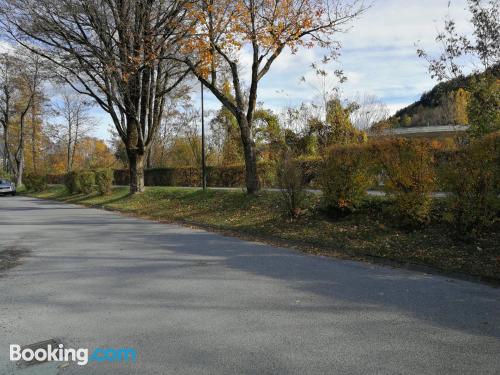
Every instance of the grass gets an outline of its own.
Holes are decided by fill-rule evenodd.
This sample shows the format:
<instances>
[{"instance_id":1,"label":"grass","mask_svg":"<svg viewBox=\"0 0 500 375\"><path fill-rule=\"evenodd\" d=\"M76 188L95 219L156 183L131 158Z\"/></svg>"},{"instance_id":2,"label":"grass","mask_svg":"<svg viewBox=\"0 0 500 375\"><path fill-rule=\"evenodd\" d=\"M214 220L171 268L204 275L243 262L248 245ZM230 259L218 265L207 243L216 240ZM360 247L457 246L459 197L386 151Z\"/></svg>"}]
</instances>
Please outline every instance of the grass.
<instances>
[{"instance_id":1,"label":"grass","mask_svg":"<svg viewBox=\"0 0 500 375\"><path fill-rule=\"evenodd\" d=\"M383 198L370 198L356 213L339 220L331 220L318 209L310 209L298 220L291 222L283 215L279 202L280 194L275 192L263 192L257 196L249 196L239 191L227 191L174 188L170 187L150 187L143 194L130 196L126 187L116 187L109 196L87 195L69 195L63 186L52 186L47 191L31 194L32 196L103 208L161 221L182 223L252 239L257 239L279 245L293 247L311 253L344 258L388 262L396 264L426 266L441 271L475 276L494 282L500 281L500 222L498 221L487 235L471 242L463 242L456 240L448 228L437 221L425 228L417 230L406 230L396 227L384 209L389 203ZM312 195L308 197L310 207L318 207L319 197ZM435 215L442 211L437 203Z\"/></svg>"}]
</instances>

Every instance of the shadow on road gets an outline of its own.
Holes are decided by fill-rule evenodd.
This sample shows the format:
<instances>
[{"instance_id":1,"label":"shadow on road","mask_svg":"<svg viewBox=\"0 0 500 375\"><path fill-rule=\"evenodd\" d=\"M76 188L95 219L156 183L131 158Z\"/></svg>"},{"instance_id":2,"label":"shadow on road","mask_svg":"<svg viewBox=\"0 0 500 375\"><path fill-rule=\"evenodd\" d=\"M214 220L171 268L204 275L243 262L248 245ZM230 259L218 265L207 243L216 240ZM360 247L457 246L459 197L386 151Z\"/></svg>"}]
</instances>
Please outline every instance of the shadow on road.
<instances>
[{"instance_id":1,"label":"shadow on road","mask_svg":"<svg viewBox=\"0 0 500 375\"><path fill-rule=\"evenodd\" d=\"M131 218L89 209L67 213L67 219L53 221L40 215L27 225L47 226L48 237L53 226L74 233L75 240L88 245L88 250L76 252L72 255L36 253L35 258L40 262L47 262L48 266L31 272L35 276L48 279L69 278L78 285L78 292L82 297L80 301L65 302L51 299L36 301L30 296L19 296L16 302L20 305L38 303L54 305L73 313L81 313L91 308L86 302L86 298L99 293L99 285L107 285L108 296L99 303L99 309L119 308L125 310L137 305L138 299L146 306L179 308L185 299L186 307L200 309L243 310L251 309L267 311L271 308L266 302L250 306L224 305L216 306L190 300L189 292L170 295L157 286L158 279L168 283L170 279L186 277L185 271L190 268L198 281L219 279L230 284L235 275L247 274L249 279L272 279L300 292L312 293L320 299L320 306L303 304L292 308L299 310L323 311L330 314L348 311L375 314L381 309L398 311L434 326L451 328L458 331L479 335L500 338L499 310L500 306L500 290L484 285L362 263L313 256L207 232ZM63 204L31 200L37 210L68 210ZM149 292L135 296L134 301L121 293L128 286L133 286ZM112 249L99 250L99 244L114 244ZM378 323L386 325L386 321Z\"/></svg>"}]
</instances>

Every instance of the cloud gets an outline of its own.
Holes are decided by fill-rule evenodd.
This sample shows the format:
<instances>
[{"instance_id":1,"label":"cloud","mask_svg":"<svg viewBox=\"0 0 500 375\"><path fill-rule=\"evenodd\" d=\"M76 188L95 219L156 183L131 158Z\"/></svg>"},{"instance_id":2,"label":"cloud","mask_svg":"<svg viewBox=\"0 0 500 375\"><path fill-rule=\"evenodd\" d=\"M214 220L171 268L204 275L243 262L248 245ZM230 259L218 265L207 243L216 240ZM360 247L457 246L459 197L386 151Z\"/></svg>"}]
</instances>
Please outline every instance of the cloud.
<instances>
[{"instance_id":1,"label":"cloud","mask_svg":"<svg viewBox=\"0 0 500 375\"><path fill-rule=\"evenodd\" d=\"M342 94L347 97L352 97L358 94L369 94L378 96L394 112L418 99L424 91L431 89L437 83L430 79L425 63L416 56L416 43L431 53L438 53L435 38L438 29L442 29L443 21L448 14L456 20L459 32L470 33L466 8L466 0L453 0L448 10L448 0L378 0L362 17L354 22L348 33L338 34L343 47L339 61L326 67L331 72L335 69L343 69L349 79L341 88ZM312 63L320 60L324 52L318 49L304 49L293 55L288 49L276 60L269 72L261 81L258 100L267 107L276 110L286 106L291 106L312 100L318 93L317 86L321 83L314 75L311 68ZM106 114L97 116L101 125L97 134L102 137L108 137L107 126L111 122ZM242 51L240 58L240 64L248 78L251 57L248 51ZM220 107L220 103L206 90L206 109L215 109ZM195 105L198 105L199 94L197 87L194 95ZM307 85L299 81L304 75L307 79Z\"/></svg>"},{"instance_id":2,"label":"cloud","mask_svg":"<svg viewBox=\"0 0 500 375\"><path fill-rule=\"evenodd\" d=\"M425 63L416 54L417 44L432 53L437 53L436 35L448 15L456 20L459 31L466 33L470 32L467 20L469 16L465 9L466 0L454 0L448 9L448 0L423 0L419 1L399 0L379 0L359 19L354 22L352 27L346 34L340 34L339 39L343 47L339 61L326 67L331 72L336 69L343 69L349 80L340 89L344 96L351 97L358 93L365 93L377 96L392 108L401 107L409 104L420 97L423 92L433 87L437 83L430 79ZM277 60L266 77L262 80L259 93L259 100L276 106L280 101L276 93L281 93L281 102L285 105L290 102L297 103L310 100L317 94L320 81L312 72L311 63L321 59L323 50L300 50L295 56L287 51ZM306 77L308 85L299 83L302 76ZM332 78L331 84L334 84L333 74L329 74Z\"/></svg>"}]
</instances>

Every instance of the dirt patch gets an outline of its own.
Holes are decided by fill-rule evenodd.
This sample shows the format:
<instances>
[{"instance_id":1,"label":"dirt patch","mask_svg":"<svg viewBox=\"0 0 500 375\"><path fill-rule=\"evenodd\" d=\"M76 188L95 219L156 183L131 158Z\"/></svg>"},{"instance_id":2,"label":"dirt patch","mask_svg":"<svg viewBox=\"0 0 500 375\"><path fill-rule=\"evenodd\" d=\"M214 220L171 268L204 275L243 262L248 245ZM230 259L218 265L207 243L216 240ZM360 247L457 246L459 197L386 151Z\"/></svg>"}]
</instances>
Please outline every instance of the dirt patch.
<instances>
[{"instance_id":1,"label":"dirt patch","mask_svg":"<svg viewBox=\"0 0 500 375\"><path fill-rule=\"evenodd\" d=\"M16 246L7 246L4 248L0 248L0 277L2 274L2 272L12 268L21 264L24 257L28 255L30 251L28 249Z\"/></svg>"}]
</instances>

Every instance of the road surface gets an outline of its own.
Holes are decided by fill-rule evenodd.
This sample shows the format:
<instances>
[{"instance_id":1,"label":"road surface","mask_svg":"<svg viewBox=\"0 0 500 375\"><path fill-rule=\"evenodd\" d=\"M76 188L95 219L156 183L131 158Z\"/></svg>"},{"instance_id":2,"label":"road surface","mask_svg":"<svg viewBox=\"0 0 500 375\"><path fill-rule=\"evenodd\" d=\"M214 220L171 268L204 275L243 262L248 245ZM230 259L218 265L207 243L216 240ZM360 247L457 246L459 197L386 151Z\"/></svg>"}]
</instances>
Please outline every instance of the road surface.
<instances>
[{"instance_id":1,"label":"road surface","mask_svg":"<svg viewBox=\"0 0 500 375\"><path fill-rule=\"evenodd\" d=\"M175 225L166 225L104 211L22 197L0 197L0 251L7 249L29 252L20 265L0 274L0 374L115 374L464 374L500 374L500 289L486 285L364 263L317 257ZM25 345L56 338L72 348L134 348L138 355L136 363L93 363L83 367L73 364L59 370L53 362L20 369L8 360L9 344Z\"/></svg>"}]
</instances>

